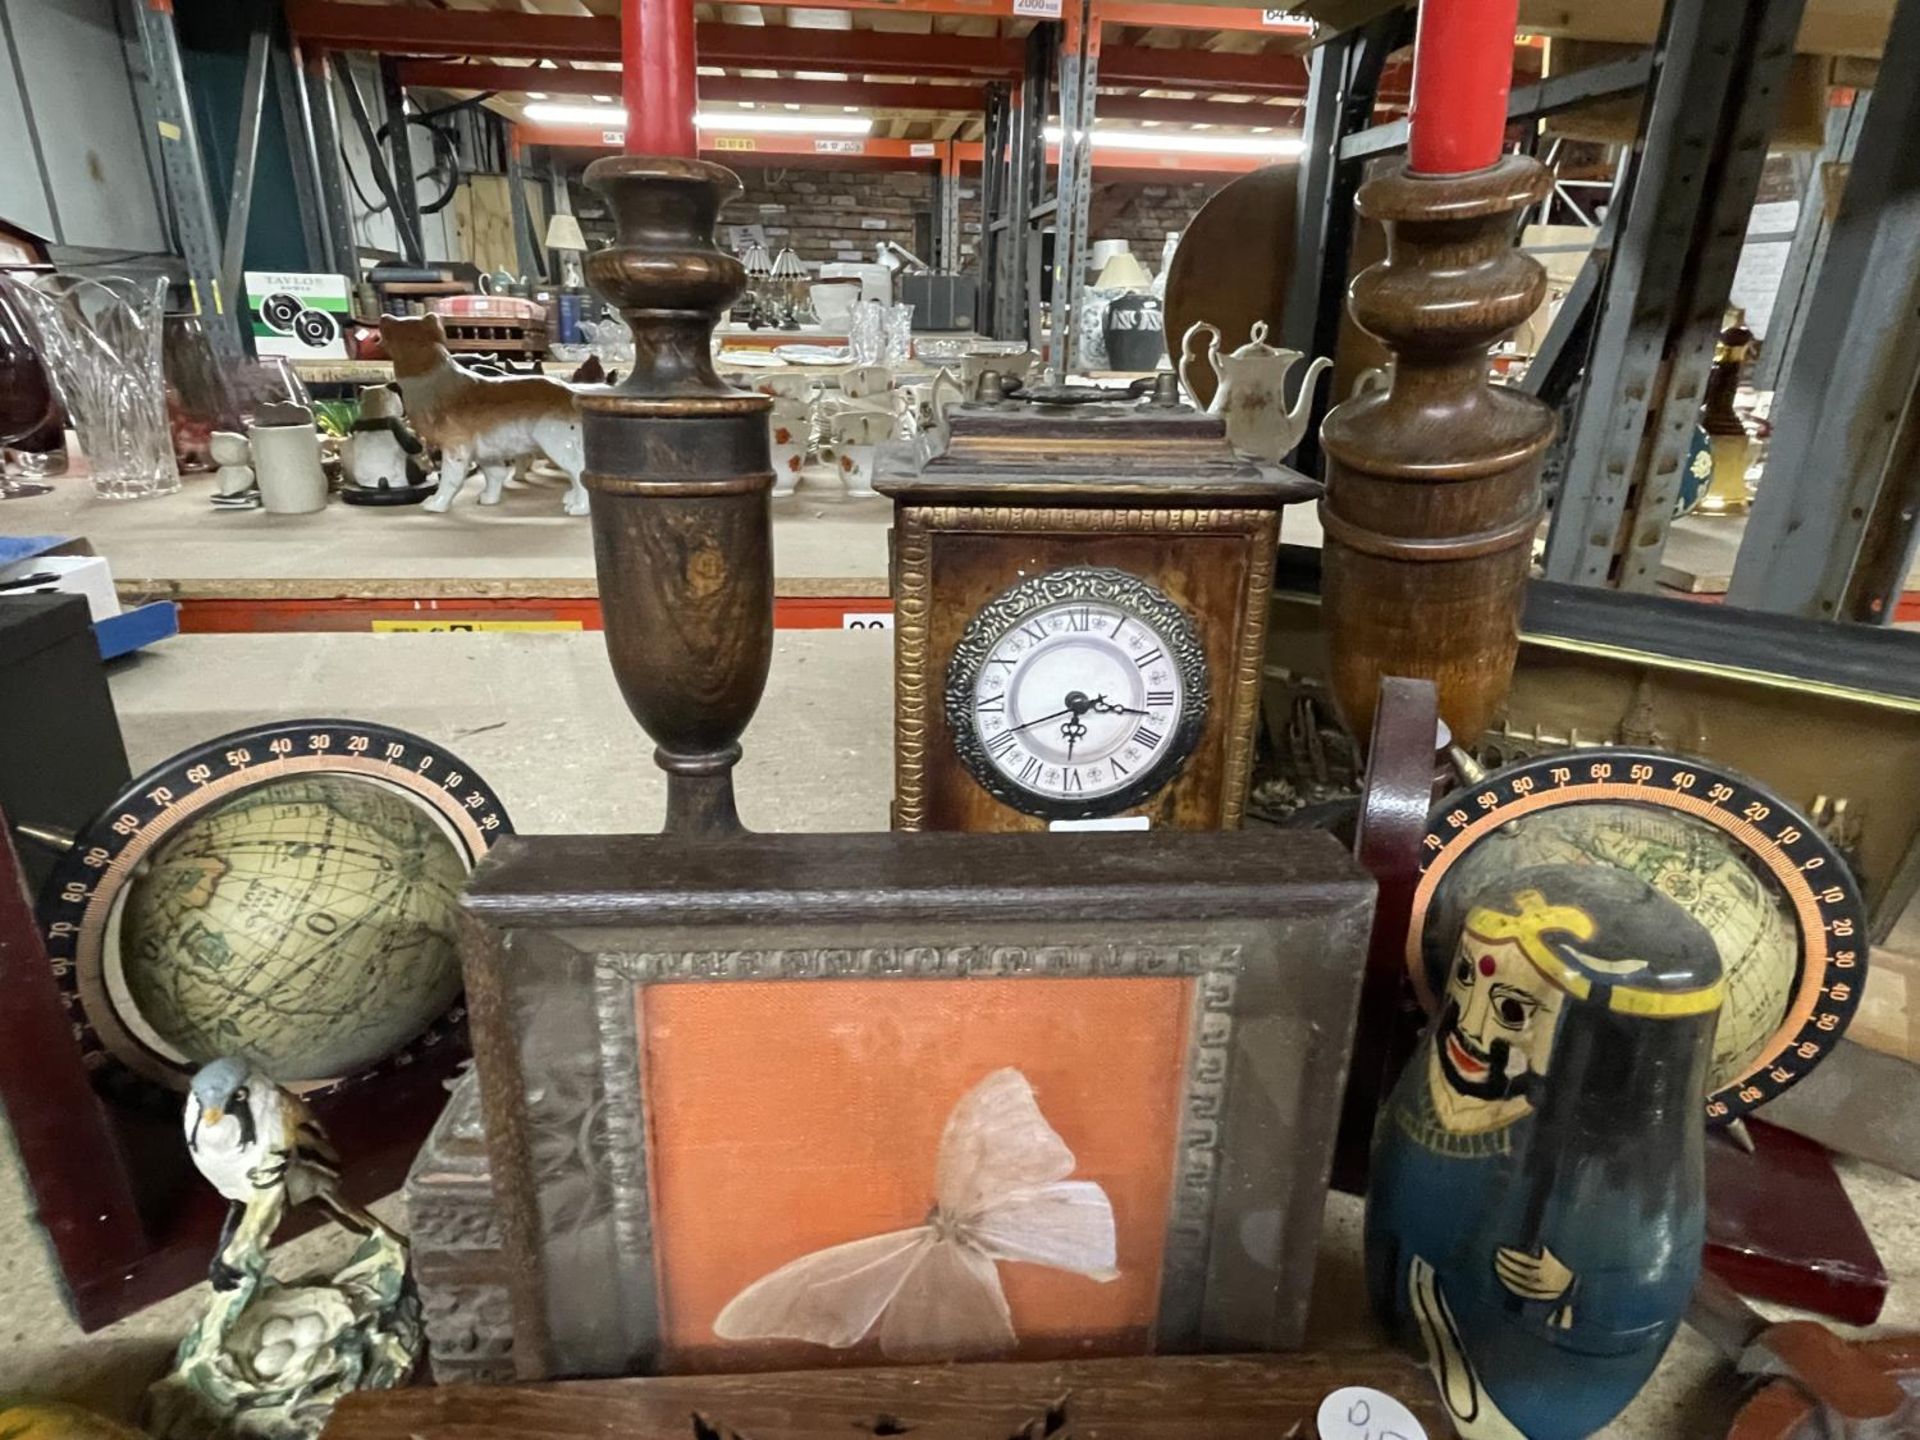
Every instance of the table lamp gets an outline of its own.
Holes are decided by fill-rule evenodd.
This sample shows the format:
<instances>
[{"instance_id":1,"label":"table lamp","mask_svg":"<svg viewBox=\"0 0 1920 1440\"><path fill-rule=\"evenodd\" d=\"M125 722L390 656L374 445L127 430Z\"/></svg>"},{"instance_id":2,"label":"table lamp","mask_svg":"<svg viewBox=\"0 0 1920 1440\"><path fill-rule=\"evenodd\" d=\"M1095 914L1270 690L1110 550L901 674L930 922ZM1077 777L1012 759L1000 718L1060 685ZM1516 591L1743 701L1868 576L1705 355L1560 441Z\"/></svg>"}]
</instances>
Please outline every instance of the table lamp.
<instances>
[{"instance_id":1,"label":"table lamp","mask_svg":"<svg viewBox=\"0 0 1920 1440\"><path fill-rule=\"evenodd\" d=\"M559 253L563 290L578 291L584 289L581 258L588 247L577 217L570 213L558 212L550 217L545 243L548 250Z\"/></svg>"}]
</instances>

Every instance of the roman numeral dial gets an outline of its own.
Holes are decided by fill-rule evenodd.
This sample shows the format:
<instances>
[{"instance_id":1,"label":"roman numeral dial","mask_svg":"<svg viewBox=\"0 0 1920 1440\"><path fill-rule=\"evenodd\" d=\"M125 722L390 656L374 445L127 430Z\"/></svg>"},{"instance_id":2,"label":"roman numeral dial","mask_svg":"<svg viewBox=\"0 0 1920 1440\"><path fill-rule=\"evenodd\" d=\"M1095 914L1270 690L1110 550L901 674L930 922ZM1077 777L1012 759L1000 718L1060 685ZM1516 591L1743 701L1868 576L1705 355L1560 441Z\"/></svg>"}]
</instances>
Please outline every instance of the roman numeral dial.
<instances>
[{"instance_id":1,"label":"roman numeral dial","mask_svg":"<svg viewBox=\"0 0 1920 1440\"><path fill-rule=\"evenodd\" d=\"M1192 622L1169 595L1140 578L1113 569L1073 568L1026 579L982 607L957 644L948 673L947 714L959 753L974 777L997 798L1030 814L1059 818L1113 814L1140 806L1177 775L1204 727L1210 695L1205 658Z\"/></svg>"}]
</instances>

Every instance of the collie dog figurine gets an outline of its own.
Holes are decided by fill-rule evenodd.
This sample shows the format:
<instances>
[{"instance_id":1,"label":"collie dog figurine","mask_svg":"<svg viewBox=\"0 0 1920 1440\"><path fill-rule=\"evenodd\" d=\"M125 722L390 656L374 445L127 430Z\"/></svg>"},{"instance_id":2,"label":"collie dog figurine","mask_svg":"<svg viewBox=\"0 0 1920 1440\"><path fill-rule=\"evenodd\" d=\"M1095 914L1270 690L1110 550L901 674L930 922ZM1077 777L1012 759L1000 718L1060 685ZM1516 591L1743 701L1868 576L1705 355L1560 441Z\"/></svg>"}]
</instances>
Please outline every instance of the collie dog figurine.
<instances>
[{"instance_id":1,"label":"collie dog figurine","mask_svg":"<svg viewBox=\"0 0 1920 1440\"><path fill-rule=\"evenodd\" d=\"M483 474L482 505L496 504L516 461L542 453L568 476L571 483L563 505L568 515L586 515L590 502L581 478L584 462L581 424L571 388L547 376L489 377L470 374L454 364L439 316L412 317L383 316L379 327L401 391L408 420L418 434L441 454L437 492L424 503L427 510L447 512L473 468Z\"/></svg>"}]
</instances>

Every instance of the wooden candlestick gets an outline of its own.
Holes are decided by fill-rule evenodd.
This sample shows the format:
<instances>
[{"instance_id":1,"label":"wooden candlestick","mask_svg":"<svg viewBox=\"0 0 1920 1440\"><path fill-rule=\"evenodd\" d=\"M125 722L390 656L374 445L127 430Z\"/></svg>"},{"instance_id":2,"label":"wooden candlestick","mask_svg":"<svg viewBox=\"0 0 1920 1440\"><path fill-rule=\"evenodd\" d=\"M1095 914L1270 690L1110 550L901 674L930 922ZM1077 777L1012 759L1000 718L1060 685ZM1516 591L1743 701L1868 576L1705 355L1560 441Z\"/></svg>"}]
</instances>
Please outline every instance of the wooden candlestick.
<instances>
[{"instance_id":1,"label":"wooden candlestick","mask_svg":"<svg viewBox=\"0 0 1920 1440\"><path fill-rule=\"evenodd\" d=\"M1334 695L1344 720L1364 746L1370 734L1380 681L1386 675L1431 679L1438 689L1440 713L1457 741L1467 745L1487 727L1507 694L1517 650L1519 609L1541 507L1537 473L1556 424L1546 405L1487 379L1487 349L1536 310L1546 292L1544 270L1512 246L1513 214L1547 194L1549 173L1535 160L1513 155L1476 174L1426 178L1399 166L1366 182L1357 196L1360 211L1386 225L1388 257L1354 279L1350 303L1355 320L1395 356L1390 386L1342 403L1326 416L1320 440L1327 462L1327 492L1320 506L1325 532L1323 591Z\"/></svg>"},{"instance_id":2,"label":"wooden candlestick","mask_svg":"<svg viewBox=\"0 0 1920 1440\"><path fill-rule=\"evenodd\" d=\"M610 658L628 707L658 745L655 760L668 775L668 832L737 832L731 772L741 753L738 741L760 700L770 664L773 622L768 397L731 390L712 369L712 329L745 286L744 266L713 239L719 210L742 187L732 172L706 161L674 157L621 156L598 160L587 170L587 183L606 198L615 220L619 243L590 255L585 269L591 287L621 310L635 334L635 367L619 388L580 396L598 582Z\"/></svg>"}]
</instances>

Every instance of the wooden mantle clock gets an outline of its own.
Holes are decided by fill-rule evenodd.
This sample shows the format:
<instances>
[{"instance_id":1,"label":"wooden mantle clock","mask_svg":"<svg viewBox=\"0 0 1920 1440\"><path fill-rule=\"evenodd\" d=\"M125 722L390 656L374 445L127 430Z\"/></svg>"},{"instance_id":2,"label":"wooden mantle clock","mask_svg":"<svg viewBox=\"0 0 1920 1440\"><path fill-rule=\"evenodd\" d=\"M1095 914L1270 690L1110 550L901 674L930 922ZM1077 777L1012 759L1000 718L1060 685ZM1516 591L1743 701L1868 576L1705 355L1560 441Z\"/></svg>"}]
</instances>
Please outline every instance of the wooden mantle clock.
<instances>
[{"instance_id":1,"label":"wooden mantle clock","mask_svg":"<svg viewBox=\"0 0 1920 1440\"><path fill-rule=\"evenodd\" d=\"M896 761L893 824L901 830L1027 831L1054 828L1235 829L1243 815L1257 711L1267 605L1282 505L1318 494L1313 482L1291 471L1241 460L1227 447L1222 420L1183 407L1110 404L1055 406L1003 402L956 411L949 450L917 471L881 477L879 488L894 499Z\"/></svg>"}]
</instances>

